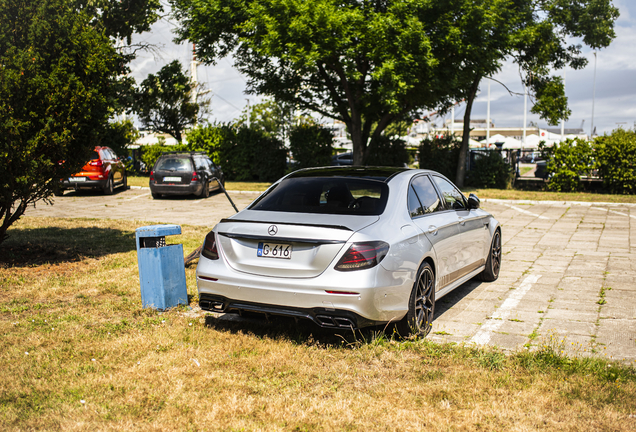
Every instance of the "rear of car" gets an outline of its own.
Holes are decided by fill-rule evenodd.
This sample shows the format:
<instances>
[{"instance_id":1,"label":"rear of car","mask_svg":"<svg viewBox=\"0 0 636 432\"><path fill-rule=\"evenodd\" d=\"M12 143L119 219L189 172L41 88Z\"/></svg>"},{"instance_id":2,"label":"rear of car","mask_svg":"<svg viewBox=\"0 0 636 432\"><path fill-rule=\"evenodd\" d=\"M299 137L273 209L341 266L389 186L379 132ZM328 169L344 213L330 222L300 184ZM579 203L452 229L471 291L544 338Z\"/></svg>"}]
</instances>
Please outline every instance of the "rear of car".
<instances>
[{"instance_id":1,"label":"rear of car","mask_svg":"<svg viewBox=\"0 0 636 432\"><path fill-rule=\"evenodd\" d=\"M214 164L204 152L189 152L185 153L171 152L162 154L157 161L150 174L149 184L153 198L158 198L164 195L195 195L207 198L210 190L219 189L217 178L224 184L223 174L219 167Z\"/></svg>"},{"instance_id":2,"label":"rear of car","mask_svg":"<svg viewBox=\"0 0 636 432\"><path fill-rule=\"evenodd\" d=\"M104 191L107 194L112 194L115 186L120 186L127 187L127 176L124 164L109 147L96 146L90 159L80 172L74 174L70 177L61 181L58 189L56 195L61 195L65 189L95 189Z\"/></svg>"},{"instance_id":3,"label":"rear of car","mask_svg":"<svg viewBox=\"0 0 636 432\"><path fill-rule=\"evenodd\" d=\"M404 285L402 292L410 292L410 282L396 281L380 264L387 254L390 247L373 228L384 212L389 198L387 179L401 170L391 168L378 170L361 178L349 167L317 170L302 170L292 174L273 186L245 210L220 222L206 238L197 270L197 280L201 309L218 312L254 312L308 319L324 327L352 329L389 321L396 318L394 312L382 307L384 293L382 287Z\"/></svg>"}]
</instances>

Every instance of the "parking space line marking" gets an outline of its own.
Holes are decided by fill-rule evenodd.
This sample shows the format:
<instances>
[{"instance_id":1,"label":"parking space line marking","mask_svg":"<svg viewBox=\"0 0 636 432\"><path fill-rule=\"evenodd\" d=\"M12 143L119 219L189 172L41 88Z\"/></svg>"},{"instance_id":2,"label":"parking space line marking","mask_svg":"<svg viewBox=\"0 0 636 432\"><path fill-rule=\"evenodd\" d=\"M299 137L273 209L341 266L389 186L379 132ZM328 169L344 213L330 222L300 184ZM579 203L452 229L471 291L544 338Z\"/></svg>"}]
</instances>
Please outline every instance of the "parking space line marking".
<instances>
[{"instance_id":1,"label":"parking space line marking","mask_svg":"<svg viewBox=\"0 0 636 432\"><path fill-rule=\"evenodd\" d=\"M636 216L628 214L614 210L606 209L605 208L591 207L591 209L596 210L602 211L609 212L616 214L633 218L636 218Z\"/></svg>"},{"instance_id":2,"label":"parking space line marking","mask_svg":"<svg viewBox=\"0 0 636 432\"><path fill-rule=\"evenodd\" d=\"M501 327L512 311L519 303L525 295L531 288L541 277L541 275L529 275L524 279L519 287L513 291L491 317L491 319L485 324L480 329L469 341L478 345L485 345L489 343L494 331Z\"/></svg>"},{"instance_id":3,"label":"parking space line marking","mask_svg":"<svg viewBox=\"0 0 636 432\"><path fill-rule=\"evenodd\" d=\"M501 204L519 212L533 216L538 218L541 219L549 220L550 218L530 212L528 211L515 206L503 203L501 203Z\"/></svg>"},{"instance_id":4,"label":"parking space line marking","mask_svg":"<svg viewBox=\"0 0 636 432\"><path fill-rule=\"evenodd\" d=\"M146 193L144 194L143 194L136 196L135 197L126 199L125 201L129 201L137 199L141 197L150 195L150 193Z\"/></svg>"}]
</instances>

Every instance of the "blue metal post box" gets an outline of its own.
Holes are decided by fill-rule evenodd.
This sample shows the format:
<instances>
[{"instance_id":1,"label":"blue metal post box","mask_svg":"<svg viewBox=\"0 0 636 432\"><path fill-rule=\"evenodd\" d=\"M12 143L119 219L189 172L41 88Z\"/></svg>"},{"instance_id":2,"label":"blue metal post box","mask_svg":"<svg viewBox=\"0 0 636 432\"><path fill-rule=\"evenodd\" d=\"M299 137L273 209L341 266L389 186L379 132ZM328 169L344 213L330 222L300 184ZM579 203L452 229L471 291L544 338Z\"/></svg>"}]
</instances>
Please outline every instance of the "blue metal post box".
<instances>
[{"instance_id":1,"label":"blue metal post box","mask_svg":"<svg viewBox=\"0 0 636 432\"><path fill-rule=\"evenodd\" d=\"M183 253L183 248L182 244L172 245L166 245L165 236L182 234L180 225L165 224L141 227L136 230L136 242L142 304L143 308L152 308L162 310L182 304L188 304Z\"/></svg>"}]
</instances>

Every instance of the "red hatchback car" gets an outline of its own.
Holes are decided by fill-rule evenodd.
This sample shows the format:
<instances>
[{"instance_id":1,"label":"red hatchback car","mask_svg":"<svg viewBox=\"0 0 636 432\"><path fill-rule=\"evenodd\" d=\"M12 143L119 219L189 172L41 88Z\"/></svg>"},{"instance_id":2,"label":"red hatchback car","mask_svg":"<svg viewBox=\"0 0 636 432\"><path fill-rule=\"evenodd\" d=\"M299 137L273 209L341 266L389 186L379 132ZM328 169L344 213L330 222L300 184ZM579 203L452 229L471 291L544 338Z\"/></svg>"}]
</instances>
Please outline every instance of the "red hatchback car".
<instances>
[{"instance_id":1,"label":"red hatchback car","mask_svg":"<svg viewBox=\"0 0 636 432\"><path fill-rule=\"evenodd\" d=\"M123 163L109 147L104 147L96 146L90 161L84 166L80 172L74 174L70 177L61 181L59 189L55 191L55 196L62 196L65 189L96 189L101 190L107 195L113 194L114 186L123 186L124 190L127 188L127 178L125 166Z\"/></svg>"}]
</instances>

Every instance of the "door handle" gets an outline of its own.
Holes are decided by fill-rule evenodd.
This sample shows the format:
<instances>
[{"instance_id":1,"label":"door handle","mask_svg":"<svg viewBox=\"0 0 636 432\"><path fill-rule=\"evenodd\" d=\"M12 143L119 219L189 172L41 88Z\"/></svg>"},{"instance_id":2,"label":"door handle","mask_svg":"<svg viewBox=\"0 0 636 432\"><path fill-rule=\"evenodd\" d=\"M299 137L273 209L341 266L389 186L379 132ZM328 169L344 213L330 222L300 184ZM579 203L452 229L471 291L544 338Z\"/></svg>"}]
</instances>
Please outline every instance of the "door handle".
<instances>
[{"instance_id":1,"label":"door handle","mask_svg":"<svg viewBox=\"0 0 636 432\"><path fill-rule=\"evenodd\" d=\"M431 234L436 235L438 230L436 226L432 225L431 224L428 228L428 233Z\"/></svg>"},{"instance_id":2,"label":"door handle","mask_svg":"<svg viewBox=\"0 0 636 432\"><path fill-rule=\"evenodd\" d=\"M461 226L462 224L462 227L465 223L465 219L461 217L458 217L458 219Z\"/></svg>"}]
</instances>

